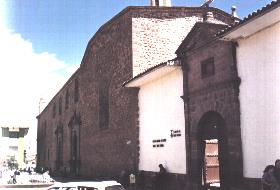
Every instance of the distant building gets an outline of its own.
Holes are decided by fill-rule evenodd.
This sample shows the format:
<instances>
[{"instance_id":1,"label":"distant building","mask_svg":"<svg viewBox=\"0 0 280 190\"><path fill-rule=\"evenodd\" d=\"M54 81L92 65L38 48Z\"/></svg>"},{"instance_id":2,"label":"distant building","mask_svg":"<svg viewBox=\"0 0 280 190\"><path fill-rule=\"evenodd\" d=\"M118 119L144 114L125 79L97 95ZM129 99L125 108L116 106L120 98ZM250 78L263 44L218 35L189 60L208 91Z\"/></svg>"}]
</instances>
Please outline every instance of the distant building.
<instances>
[{"instance_id":1,"label":"distant building","mask_svg":"<svg viewBox=\"0 0 280 190\"><path fill-rule=\"evenodd\" d=\"M14 156L17 161L18 165L19 168L24 168L25 166L25 146L26 140L25 142L25 137L27 134L29 128L25 127L1 127L0 134L0 149L1 153L0 158L0 165L4 165L7 166L7 160Z\"/></svg>"}]
</instances>

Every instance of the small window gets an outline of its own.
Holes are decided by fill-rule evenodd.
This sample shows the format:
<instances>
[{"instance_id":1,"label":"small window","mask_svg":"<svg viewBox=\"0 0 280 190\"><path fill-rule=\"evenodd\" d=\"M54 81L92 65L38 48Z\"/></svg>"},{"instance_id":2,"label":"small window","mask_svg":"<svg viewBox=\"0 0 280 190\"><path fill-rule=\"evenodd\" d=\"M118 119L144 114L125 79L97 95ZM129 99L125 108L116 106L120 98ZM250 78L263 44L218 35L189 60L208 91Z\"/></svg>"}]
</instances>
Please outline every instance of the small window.
<instances>
[{"instance_id":1,"label":"small window","mask_svg":"<svg viewBox=\"0 0 280 190\"><path fill-rule=\"evenodd\" d=\"M78 102L79 98L79 83L78 79L75 79L74 92L74 101L77 102Z\"/></svg>"},{"instance_id":2,"label":"small window","mask_svg":"<svg viewBox=\"0 0 280 190\"><path fill-rule=\"evenodd\" d=\"M108 128L109 122L109 104L108 89L104 89L100 88L99 93L99 124L100 128Z\"/></svg>"},{"instance_id":3,"label":"small window","mask_svg":"<svg viewBox=\"0 0 280 190\"><path fill-rule=\"evenodd\" d=\"M48 150L48 155L47 153L48 157L48 161L49 160L50 154L49 148Z\"/></svg>"},{"instance_id":4,"label":"small window","mask_svg":"<svg viewBox=\"0 0 280 190\"><path fill-rule=\"evenodd\" d=\"M9 138L19 138L19 132L11 132L10 130L9 134Z\"/></svg>"},{"instance_id":5,"label":"small window","mask_svg":"<svg viewBox=\"0 0 280 190\"><path fill-rule=\"evenodd\" d=\"M53 108L53 118L55 118L56 114L56 103L54 103Z\"/></svg>"},{"instance_id":6,"label":"small window","mask_svg":"<svg viewBox=\"0 0 280 190\"><path fill-rule=\"evenodd\" d=\"M18 146L9 146L9 150L14 151L18 151Z\"/></svg>"},{"instance_id":7,"label":"small window","mask_svg":"<svg viewBox=\"0 0 280 190\"><path fill-rule=\"evenodd\" d=\"M211 76L215 74L215 70L214 59L213 57L210 58L205 60L201 62L201 74L202 78L210 77Z\"/></svg>"},{"instance_id":8,"label":"small window","mask_svg":"<svg viewBox=\"0 0 280 190\"><path fill-rule=\"evenodd\" d=\"M46 134L47 129L46 131L47 127L47 121L45 119L44 124L44 128L43 135L45 138Z\"/></svg>"},{"instance_id":9,"label":"small window","mask_svg":"<svg viewBox=\"0 0 280 190\"><path fill-rule=\"evenodd\" d=\"M2 137L9 137L9 128L2 128Z\"/></svg>"},{"instance_id":10,"label":"small window","mask_svg":"<svg viewBox=\"0 0 280 190\"><path fill-rule=\"evenodd\" d=\"M67 89L65 97L65 109L68 109L69 105L69 90Z\"/></svg>"},{"instance_id":11,"label":"small window","mask_svg":"<svg viewBox=\"0 0 280 190\"><path fill-rule=\"evenodd\" d=\"M62 113L62 98L60 96L59 101L59 115L63 114Z\"/></svg>"}]
</instances>

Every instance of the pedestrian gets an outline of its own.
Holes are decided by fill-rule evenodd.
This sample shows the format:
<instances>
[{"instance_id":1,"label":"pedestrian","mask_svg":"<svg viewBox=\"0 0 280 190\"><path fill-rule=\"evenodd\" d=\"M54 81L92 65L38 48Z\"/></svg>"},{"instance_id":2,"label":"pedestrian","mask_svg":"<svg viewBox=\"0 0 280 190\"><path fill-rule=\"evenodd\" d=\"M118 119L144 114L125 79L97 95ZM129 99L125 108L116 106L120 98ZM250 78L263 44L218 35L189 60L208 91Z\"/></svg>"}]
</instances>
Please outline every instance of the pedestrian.
<instances>
[{"instance_id":1,"label":"pedestrian","mask_svg":"<svg viewBox=\"0 0 280 190\"><path fill-rule=\"evenodd\" d=\"M17 183L16 179L17 171L14 171L14 173L12 177L13 181L13 184L16 184Z\"/></svg>"},{"instance_id":2,"label":"pedestrian","mask_svg":"<svg viewBox=\"0 0 280 190\"><path fill-rule=\"evenodd\" d=\"M156 189L159 190L166 190L167 188L167 174L166 170L162 164L159 164L159 168L160 168L159 172L157 176L157 181L156 185L157 183L156 187L157 185Z\"/></svg>"},{"instance_id":3,"label":"pedestrian","mask_svg":"<svg viewBox=\"0 0 280 190\"><path fill-rule=\"evenodd\" d=\"M128 175L126 171L122 170L120 176L120 182L124 188L127 188L128 186Z\"/></svg>"},{"instance_id":4,"label":"pedestrian","mask_svg":"<svg viewBox=\"0 0 280 190\"><path fill-rule=\"evenodd\" d=\"M262 183L262 190L280 190L275 177L274 174L275 166L273 165L267 165L263 173L262 180L261 179Z\"/></svg>"},{"instance_id":5,"label":"pedestrian","mask_svg":"<svg viewBox=\"0 0 280 190\"><path fill-rule=\"evenodd\" d=\"M279 186L280 186L280 159L277 159L275 162L275 164L274 175Z\"/></svg>"}]
</instances>

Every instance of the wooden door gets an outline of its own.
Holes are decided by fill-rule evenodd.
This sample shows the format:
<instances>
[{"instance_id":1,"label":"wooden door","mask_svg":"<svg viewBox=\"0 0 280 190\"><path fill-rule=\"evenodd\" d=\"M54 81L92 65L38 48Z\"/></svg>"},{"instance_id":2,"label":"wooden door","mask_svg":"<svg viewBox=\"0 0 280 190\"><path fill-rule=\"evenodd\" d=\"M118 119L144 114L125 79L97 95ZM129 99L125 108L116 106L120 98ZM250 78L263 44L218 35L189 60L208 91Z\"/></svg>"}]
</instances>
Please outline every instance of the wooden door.
<instances>
[{"instance_id":1,"label":"wooden door","mask_svg":"<svg viewBox=\"0 0 280 190\"><path fill-rule=\"evenodd\" d=\"M205 140L205 145L204 168L203 175L204 179L204 183L206 186L213 187L220 187L220 175L219 171L220 171L219 165L220 167L218 156L219 156L218 141L217 139L212 139L210 140Z\"/></svg>"}]
</instances>

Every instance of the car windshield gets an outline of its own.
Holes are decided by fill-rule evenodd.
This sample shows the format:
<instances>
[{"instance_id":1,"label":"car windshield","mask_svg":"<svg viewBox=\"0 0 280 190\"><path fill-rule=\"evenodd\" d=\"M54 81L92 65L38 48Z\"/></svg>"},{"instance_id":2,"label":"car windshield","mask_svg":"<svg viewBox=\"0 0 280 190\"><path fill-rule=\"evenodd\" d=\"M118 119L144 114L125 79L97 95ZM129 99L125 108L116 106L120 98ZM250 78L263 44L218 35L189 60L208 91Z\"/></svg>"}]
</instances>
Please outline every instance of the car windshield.
<instances>
[{"instance_id":1,"label":"car windshield","mask_svg":"<svg viewBox=\"0 0 280 190\"><path fill-rule=\"evenodd\" d=\"M113 185L115 186L110 186L105 188L105 190L124 190L124 188L122 186L118 185Z\"/></svg>"}]
</instances>

